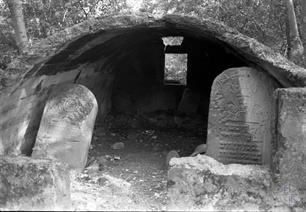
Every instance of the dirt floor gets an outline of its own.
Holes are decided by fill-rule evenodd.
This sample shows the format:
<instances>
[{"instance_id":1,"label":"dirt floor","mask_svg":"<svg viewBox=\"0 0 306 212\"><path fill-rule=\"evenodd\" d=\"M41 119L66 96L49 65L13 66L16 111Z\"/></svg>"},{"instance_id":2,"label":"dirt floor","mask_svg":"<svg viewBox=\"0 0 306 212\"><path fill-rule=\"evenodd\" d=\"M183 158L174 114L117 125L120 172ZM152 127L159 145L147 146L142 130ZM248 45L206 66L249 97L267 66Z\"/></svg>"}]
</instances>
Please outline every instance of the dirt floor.
<instances>
[{"instance_id":1,"label":"dirt floor","mask_svg":"<svg viewBox=\"0 0 306 212\"><path fill-rule=\"evenodd\" d=\"M193 151L196 146L204 142L204 131L203 122L199 119L198 124L202 126L202 130L191 130L199 128L185 125L177 126L170 115L153 115L155 116L142 118L128 117L116 117L110 116L102 123L97 123L95 129L88 157L88 164L85 170L80 174L75 175L71 190L74 210L128 210L133 211L137 210L156 211L167 210L167 170L166 157L169 151L176 150L182 156L189 156ZM187 119L187 123L191 123Z\"/></svg>"}]
</instances>

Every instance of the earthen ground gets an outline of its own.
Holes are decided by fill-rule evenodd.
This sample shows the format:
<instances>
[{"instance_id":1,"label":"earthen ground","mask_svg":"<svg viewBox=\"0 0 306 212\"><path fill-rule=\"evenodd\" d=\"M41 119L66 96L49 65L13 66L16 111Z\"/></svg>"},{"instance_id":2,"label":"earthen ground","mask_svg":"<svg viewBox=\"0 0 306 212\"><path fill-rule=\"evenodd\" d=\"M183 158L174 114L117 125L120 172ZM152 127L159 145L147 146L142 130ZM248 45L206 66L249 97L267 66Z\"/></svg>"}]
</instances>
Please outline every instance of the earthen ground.
<instances>
[{"instance_id":1,"label":"earthen ground","mask_svg":"<svg viewBox=\"0 0 306 212\"><path fill-rule=\"evenodd\" d=\"M177 150L181 156L187 156L191 154L196 146L203 143L203 131L195 131L174 127L166 128L147 125L140 123L133 124L118 119L116 124L97 123L95 129L88 157L88 164L85 170L75 178L72 183L72 194L73 206L75 210L150 210L155 211L166 210L167 206L167 175L166 156L169 151L173 150ZM115 142L123 142L125 146L121 149L117 150L110 148Z\"/></svg>"}]
</instances>

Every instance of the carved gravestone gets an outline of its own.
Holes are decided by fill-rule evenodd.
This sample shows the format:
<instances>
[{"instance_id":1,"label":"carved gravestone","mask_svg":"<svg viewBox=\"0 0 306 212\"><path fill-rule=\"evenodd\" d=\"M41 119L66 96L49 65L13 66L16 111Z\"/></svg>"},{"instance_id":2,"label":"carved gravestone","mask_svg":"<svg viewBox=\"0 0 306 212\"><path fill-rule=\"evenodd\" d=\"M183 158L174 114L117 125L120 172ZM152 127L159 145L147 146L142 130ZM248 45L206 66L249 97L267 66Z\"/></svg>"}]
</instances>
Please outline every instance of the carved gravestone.
<instances>
[{"instance_id":1,"label":"carved gravestone","mask_svg":"<svg viewBox=\"0 0 306 212\"><path fill-rule=\"evenodd\" d=\"M87 156L92 136L95 120L97 114L98 108L97 102L94 95L84 86L76 84L66 84L58 86L52 90L50 95L46 103L42 117L36 140L33 150L32 157L46 157L58 160L67 164L72 168L77 170L81 170L85 167L87 160Z\"/></svg>"},{"instance_id":2,"label":"carved gravestone","mask_svg":"<svg viewBox=\"0 0 306 212\"><path fill-rule=\"evenodd\" d=\"M221 162L227 164L231 163L271 165L271 156L272 140L274 135L275 113L275 102L273 93L278 84L267 74L247 67L229 69L220 74L214 81L212 87L210 101L208 124L207 145L208 145L207 154Z\"/></svg>"}]
</instances>

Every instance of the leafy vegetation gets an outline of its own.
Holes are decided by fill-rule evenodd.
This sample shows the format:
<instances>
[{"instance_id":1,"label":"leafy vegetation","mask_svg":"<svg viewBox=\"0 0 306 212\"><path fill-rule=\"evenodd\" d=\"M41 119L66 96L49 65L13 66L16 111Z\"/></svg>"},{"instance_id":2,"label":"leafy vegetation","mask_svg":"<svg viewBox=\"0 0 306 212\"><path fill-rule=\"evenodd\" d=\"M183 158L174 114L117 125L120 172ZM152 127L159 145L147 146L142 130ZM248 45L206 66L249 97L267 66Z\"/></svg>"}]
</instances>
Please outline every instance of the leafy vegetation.
<instances>
[{"instance_id":1,"label":"leafy vegetation","mask_svg":"<svg viewBox=\"0 0 306 212\"><path fill-rule=\"evenodd\" d=\"M163 0L14 0L22 2L24 21L28 38L28 46L59 31L91 18L119 13L148 13L155 16L161 16L167 14L182 14L218 20L229 26L236 28L240 32L256 39L284 55L287 55L288 45L286 21L287 20L286 1L272 0L171 0L165 1ZM6 65L11 62L13 58L24 52L21 52L14 32L14 22L13 17L7 3L12 0L0 0L0 46L2 54L0 56L0 68L5 69ZM299 29L303 27L303 0L295 0L294 3ZM306 44L306 38L302 35L302 42Z\"/></svg>"}]
</instances>

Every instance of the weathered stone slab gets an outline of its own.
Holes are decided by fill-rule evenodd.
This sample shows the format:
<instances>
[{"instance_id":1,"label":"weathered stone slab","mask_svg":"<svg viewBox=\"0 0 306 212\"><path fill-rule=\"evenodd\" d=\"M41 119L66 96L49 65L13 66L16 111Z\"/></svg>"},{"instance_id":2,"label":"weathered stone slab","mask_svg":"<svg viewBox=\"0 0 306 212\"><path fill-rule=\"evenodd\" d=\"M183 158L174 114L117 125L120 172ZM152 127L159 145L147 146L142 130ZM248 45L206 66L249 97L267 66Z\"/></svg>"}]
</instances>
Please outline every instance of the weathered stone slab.
<instances>
[{"instance_id":1,"label":"weathered stone slab","mask_svg":"<svg viewBox=\"0 0 306 212\"><path fill-rule=\"evenodd\" d=\"M293 185L301 190L306 191L306 151L306 133L305 135L306 127L306 88L289 88L287 89L278 89L276 93L278 101L278 119L277 134L278 132L277 141L277 151L274 157L274 165L276 173L279 173L280 183Z\"/></svg>"},{"instance_id":2,"label":"weathered stone slab","mask_svg":"<svg viewBox=\"0 0 306 212\"><path fill-rule=\"evenodd\" d=\"M46 103L41 121L32 155L34 157L47 157L59 160L66 163L73 169L82 170L86 164L88 151L90 144L96 116L98 108L95 96L84 86L76 84L64 84L66 85L61 85L53 89Z\"/></svg>"},{"instance_id":3,"label":"weathered stone slab","mask_svg":"<svg viewBox=\"0 0 306 212\"><path fill-rule=\"evenodd\" d=\"M273 97L273 93L277 86L274 80L265 73L246 67L228 69L221 74L214 80L211 92L209 113L207 141L208 147L206 154L225 164L233 163L250 164L260 164L271 165L271 148L273 136L275 120L275 101Z\"/></svg>"},{"instance_id":4,"label":"weathered stone slab","mask_svg":"<svg viewBox=\"0 0 306 212\"><path fill-rule=\"evenodd\" d=\"M305 211L305 200L299 191L294 187L285 183L275 183L267 167L256 165L231 164L225 165L206 155L198 155L194 157L171 158L170 162L170 168L168 172L168 193L169 201L167 210L176 211L285 211L287 212L300 210Z\"/></svg>"},{"instance_id":5,"label":"weathered stone slab","mask_svg":"<svg viewBox=\"0 0 306 212\"><path fill-rule=\"evenodd\" d=\"M251 165L233 164L225 165L205 155L199 155L195 157L173 158L170 161L171 168L168 172L168 192L169 202L167 210L176 211L235 211L239 210L244 211L260 211L274 207L272 191L272 181L268 169L255 165ZM283 203L277 204L281 206L287 205Z\"/></svg>"},{"instance_id":6,"label":"weathered stone slab","mask_svg":"<svg viewBox=\"0 0 306 212\"><path fill-rule=\"evenodd\" d=\"M0 210L59 210L68 209L71 207L70 190L70 179L68 171L64 167L63 165L47 159L34 159L27 157L18 156L18 157L7 156L7 157L0 157Z\"/></svg>"}]
</instances>

